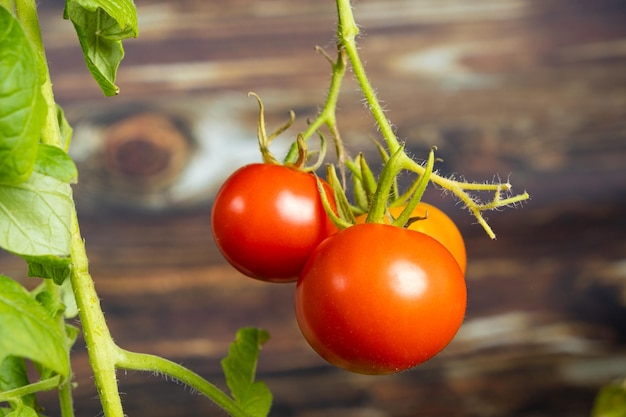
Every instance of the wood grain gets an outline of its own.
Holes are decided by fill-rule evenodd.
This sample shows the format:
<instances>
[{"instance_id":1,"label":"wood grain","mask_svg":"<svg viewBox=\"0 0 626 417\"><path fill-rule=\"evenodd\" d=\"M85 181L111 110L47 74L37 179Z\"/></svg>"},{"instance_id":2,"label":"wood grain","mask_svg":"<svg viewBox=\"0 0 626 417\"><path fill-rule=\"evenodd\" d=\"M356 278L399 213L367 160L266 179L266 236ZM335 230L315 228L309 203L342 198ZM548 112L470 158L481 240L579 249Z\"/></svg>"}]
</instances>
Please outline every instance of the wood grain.
<instances>
[{"instance_id":1,"label":"wood grain","mask_svg":"<svg viewBox=\"0 0 626 417\"><path fill-rule=\"evenodd\" d=\"M509 178L519 192L527 189L533 198L521 208L488 215L499 239L492 242L451 197L431 189L426 198L445 209L458 223L467 241L469 303L466 322L457 337L440 356L410 372L379 378L348 374L323 363L303 341L292 314L293 285L268 285L246 279L224 264L210 236L210 201L226 173L257 157L255 139L256 103L245 94L252 89L263 97L270 126L279 126L294 108L298 126L286 132L292 138L323 101L330 67L313 48L317 44L333 51L335 5L317 1L151 1L139 2L140 38L127 43L127 56L119 72L120 97L104 100L86 71L70 24L61 20L58 3L42 4L43 26L57 99L63 104L76 130L73 152L80 164L81 180L75 191L93 273L114 338L123 347L161 354L189 366L223 385L218 364L238 326L266 327L273 335L260 356L259 373L276 395L272 416L485 417L587 416L599 386L626 373L626 4L616 0L394 1L361 0L354 6L363 34L359 41L369 74L398 133L418 160L432 144L439 146L440 172L478 181ZM150 374L120 373L127 413L131 416L222 415L204 399ZM166 143L167 152L187 152L185 168L158 170L149 185L135 174L120 176L119 165L106 162L111 130L130 123L133 129L127 140L143 137L151 144ZM339 126L352 152L363 149L376 158L370 139L377 132L350 77L340 103ZM77 416L97 415L99 409L84 348L76 347ZM2 272L24 278L22 263L0 253ZM154 131L143 115L163 119L168 127ZM50 415L58 415L53 396L45 397ZM164 142L152 142L157 135L165 135Z\"/></svg>"}]
</instances>

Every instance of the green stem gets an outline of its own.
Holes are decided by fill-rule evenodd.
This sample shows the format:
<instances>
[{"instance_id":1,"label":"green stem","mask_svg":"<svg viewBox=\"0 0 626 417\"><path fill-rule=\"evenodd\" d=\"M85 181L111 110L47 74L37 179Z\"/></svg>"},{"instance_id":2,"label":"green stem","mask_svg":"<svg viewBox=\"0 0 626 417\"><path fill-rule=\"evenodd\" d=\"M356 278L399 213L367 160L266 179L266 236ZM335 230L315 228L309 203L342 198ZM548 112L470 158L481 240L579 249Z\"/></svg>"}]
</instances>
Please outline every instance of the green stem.
<instances>
[{"instance_id":1,"label":"green stem","mask_svg":"<svg viewBox=\"0 0 626 417\"><path fill-rule=\"evenodd\" d=\"M2 392L0 392L0 402L9 401L17 397L22 397L39 392L52 390L56 389L59 384L60 380L60 375L55 375L54 377L48 378L34 383L10 390Z\"/></svg>"},{"instance_id":2,"label":"green stem","mask_svg":"<svg viewBox=\"0 0 626 417\"><path fill-rule=\"evenodd\" d=\"M374 90L366 74L364 66L359 56L356 41L358 30L349 0L336 0L339 19L338 26L338 35L340 44L345 50L358 83L371 112L387 145L390 154L395 154L401 146L377 98ZM462 183L433 174L429 175L430 181L452 192L461 200L477 219L490 237L494 239L495 235L482 215L482 211L520 202L529 198L528 194L524 193L504 200L499 199L499 191L511 189L509 184L496 184L482 185ZM468 194L465 190L472 190L476 191L487 190L495 191L496 195L493 202L481 205ZM404 158L405 168L416 173L422 177L427 169L408 157ZM371 220L379 217L377 209L376 215L371 216Z\"/></svg>"},{"instance_id":3,"label":"green stem","mask_svg":"<svg viewBox=\"0 0 626 417\"><path fill-rule=\"evenodd\" d=\"M337 60L333 62L321 49L317 50L325 55L332 65L332 75L327 97L321 112L318 116L307 128L302 135L305 140L311 137L322 125L326 124L331 130L336 127L336 108L343 78L346 70L346 57L343 49L339 47Z\"/></svg>"},{"instance_id":4,"label":"green stem","mask_svg":"<svg viewBox=\"0 0 626 417\"><path fill-rule=\"evenodd\" d=\"M337 0L337 6L339 18L338 35L340 41L345 49L357 80L371 112L377 123L391 154L395 153L400 148L400 144L377 98L374 90L366 74L364 66L359 56L356 44L356 37L358 34L358 29L352 11L350 0Z\"/></svg>"},{"instance_id":5,"label":"green stem","mask_svg":"<svg viewBox=\"0 0 626 417\"><path fill-rule=\"evenodd\" d=\"M324 125L328 127L333 137L338 157L341 162L345 157L345 151L337 128L336 117L336 109L342 82L346 70L347 58L344 51L340 45L338 45L338 56L336 62L329 57L324 50L318 47L317 51L327 58L331 64L332 68L332 72L331 79L326 100L318 116L310 123L305 131L301 134L302 138L306 141L317 131ZM290 149L284 161L293 161L297 153L297 147L295 143Z\"/></svg>"},{"instance_id":6,"label":"green stem","mask_svg":"<svg viewBox=\"0 0 626 417\"><path fill-rule=\"evenodd\" d=\"M74 410L72 392L72 384L69 378L59 386L58 394L61 414L62 417L74 417Z\"/></svg>"},{"instance_id":7,"label":"green stem","mask_svg":"<svg viewBox=\"0 0 626 417\"><path fill-rule=\"evenodd\" d=\"M72 390L71 382L72 378L72 371L70 365L70 373L58 387L58 394L62 417L74 417ZM54 283L51 279L46 279L44 282L48 293L60 304L62 304L60 287ZM63 334L65 334L66 330L65 316L60 311L55 319L57 325ZM70 349L70 345L67 348L68 361L69 361Z\"/></svg>"},{"instance_id":8,"label":"green stem","mask_svg":"<svg viewBox=\"0 0 626 417\"><path fill-rule=\"evenodd\" d=\"M80 233L76 212L74 210L72 218L72 230L71 253L73 264L71 281L78 308L85 341L88 351L90 364L94 374L96 387L102 404L104 415L108 417L124 417L116 377L115 363L117 358L117 347L114 343L105 320L95 288L93 280L88 271L88 262L83 240Z\"/></svg>"},{"instance_id":9,"label":"green stem","mask_svg":"<svg viewBox=\"0 0 626 417\"><path fill-rule=\"evenodd\" d=\"M149 354L132 352L117 347L117 366L122 369L154 372L160 374L164 374L184 383L200 392L216 403L220 407L232 417L249 417L247 413L243 410L233 400L217 387L208 381L192 371L176 363L161 357Z\"/></svg>"}]
</instances>

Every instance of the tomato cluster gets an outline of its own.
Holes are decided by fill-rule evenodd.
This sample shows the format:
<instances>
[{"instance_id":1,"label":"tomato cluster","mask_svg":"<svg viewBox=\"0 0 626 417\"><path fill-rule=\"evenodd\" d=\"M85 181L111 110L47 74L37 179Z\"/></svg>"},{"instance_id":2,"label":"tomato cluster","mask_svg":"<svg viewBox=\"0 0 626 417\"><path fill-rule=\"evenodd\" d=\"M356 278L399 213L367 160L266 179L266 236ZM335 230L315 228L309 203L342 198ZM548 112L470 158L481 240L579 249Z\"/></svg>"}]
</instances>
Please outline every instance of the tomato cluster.
<instances>
[{"instance_id":1,"label":"tomato cluster","mask_svg":"<svg viewBox=\"0 0 626 417\"><path fill-rule=\"evenodd\" d=\"M466 304L466 289L464 277L466 262L465 246L461 235L452 220L435 207L421 202L413 212L414 221L405 228L384 224L366 223L364 217L357 217L355 225L339 230L330 219L322 203L316 179L313 175L285 166L273 164L252 164L239 169L224 184L217 194L212 211L212 227L217 246L224 256L236 269L253 278L273 282L297 282L295 294L295 315L304 337L318 354L337 367L362 374L387 374L409 369L431 358L442 350L454 337L464 319ZM332 210L336 212L336 204L328 183L322 182ZM396 216L401 209L391 208L388 216Z\"/></svg>"}]
</instances>

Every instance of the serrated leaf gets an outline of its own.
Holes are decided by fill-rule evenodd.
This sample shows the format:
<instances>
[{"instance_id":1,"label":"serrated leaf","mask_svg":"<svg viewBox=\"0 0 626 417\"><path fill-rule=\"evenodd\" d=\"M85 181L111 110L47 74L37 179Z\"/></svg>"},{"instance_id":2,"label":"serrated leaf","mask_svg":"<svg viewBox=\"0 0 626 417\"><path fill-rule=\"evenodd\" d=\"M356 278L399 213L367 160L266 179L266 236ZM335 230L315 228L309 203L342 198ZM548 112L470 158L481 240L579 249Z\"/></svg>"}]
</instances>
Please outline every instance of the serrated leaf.
<instances>
[{"instance_id":1,"label":"serrated leaf","mask_svg":"<svg viewBox=\"0 0 626 417\"><path fill-rule=\"evenodd\" d=\"M34 170L40 173L57 179L60 181L68 183L75 183L78 176L78 172L75 164L69 155L62 149L52 145L39 144L37 156L35 163Z\"/></svg>"},{"instance_id":2,"label":"serrated leaf","mask_svg":"<svg viewBox=\"0 0 626 417\"><path fill-rule=\"evenodd\" d=\"M0 275L0 362L4 361L6 357L17 356L30 359L63 376L67 376L69 372L69 361L66 349L66 336L59 328L43 307L18 283L3 275Z\"/></svg>"},{"instance_id":3,"label":"serrated leaf","mask_svg":"<svg viewBox=\"0 0 626 417\"><path fill-rule=\"evenodd\" d=\"M37 154L37 146L40 136L41 129L45 120L47 109L41 90L41 79L39 71L39 63L35 51L21 26L17 20L6 8L0 6L0 183L11 184L17 184L29 178L33 170Z\"/></svg>"},{"instance_id":4,"label":"serrated leaf","mask_svg":"<svg viewBox=\"0 0 626 417\"><path fill-rule=\"evenodd\" d=\"M0 247L22 257L28 261L31 275L54 279L58 284L68 277L70 269L70 229L73 204L71 189L69 185L54 178L34 172L28 180L16 185L0 185Z\"/></svg>"},{"instance_id":5,"label":"serrated leaf","mask_svg":"<svg viewBox=\"0 0 626 417\"><path fill-rule=\"evenodd\" d=\"M55 283L59 285L65 282L69 277L71 273L71 259L67 256L57 256L53 255L41 256L37 256L19 255L26 260L28 267L28 271L27 273L29 277L52 279Z\"/></svg>"},{"instance_id":6,"label":"serrated leaf","mask_svg":"<svg viewBox=\"0 0 626 417\"><path fill-rule=\"evenodd\" d=\"M270 410L272 402L272 395L268 387L264 383L255 381L256 369L260 348L269 338L269 333L264 330L253 328L241 328L237 333L235 341L230 345L228 357L221 361L227 384L233 397L243 410L252 417L266 417Z\"/></svg>"},{"instance_id":7,"label":"serrated leaf","mask_svg":"<svg viewBox=\"0 0 626 417\"><path fill-rule=\"evenodd\" d=\"M124 50L121 40L137 36L138 29L136 9L132 0L66 0L64 18L71 20L76 30L87 66L103 92L107 96L116 95L119 90L115 83L116 76L119 65L124 56Z\"/></svg>"},{"instance_id":8,"label":"serrated leaf","mask_svg":"<svg viewBox=\"0 0 626 417\"><path fill-rule=\"evenodd\" d=\"M601 389L595 400L592 412L592 417L626 417L626 379L622 379L605 386Z\"/></svg>"}]
</instances>

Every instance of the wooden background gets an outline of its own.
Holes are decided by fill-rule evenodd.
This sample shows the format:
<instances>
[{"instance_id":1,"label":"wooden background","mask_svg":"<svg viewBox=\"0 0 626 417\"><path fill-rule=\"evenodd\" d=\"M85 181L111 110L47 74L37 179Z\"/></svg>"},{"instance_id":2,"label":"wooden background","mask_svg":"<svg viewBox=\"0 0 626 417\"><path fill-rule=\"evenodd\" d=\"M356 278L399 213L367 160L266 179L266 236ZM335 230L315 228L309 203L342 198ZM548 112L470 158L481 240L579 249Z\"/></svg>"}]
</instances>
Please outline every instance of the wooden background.
<instances>
[{"instance_id":1,"label":"wooden background","mask_svg":"<svg viewBox=\"0 0 626 417\"><path fill-rule=\"evenodd\" d=\"M255 142L256 104L246 93L255 90L265 101L269 126L278 126L293 108L299 117L278 150L301 129L323 101L331 68L313 48L317 44L333 52L335 7L331 0L139 1L140 37L126 44L127 56L119 72L120 97L104 99L86 71L71 24L61 19L62 1L44 1L40 7L56 96L76 129L72 153L80 164L80 182L75 191L92 270L114 338L125 348L159 354L185 364L223 387L219 363L239 326L261 326L272 333L259 362L259 375L276 395L272 416L322 417L587 416L598 387L626 373L626 3L618 0L359 0L354 11L364 34L359 41L369 74L400 136L418 159L433 145L439 146L440 172L461 174L476 182L509 177L517 192L528 191L533 198L520 209L509 209L488 215L499 239L492 242L452 198L434 190L427 197L457 220L467 241L469 302L466 321L453 343L438 357L414 370L393 376L377 377L354 375L332 368L314 354L301 337L292 312L293 285L269 285L246 279L227 266L217 253L210 232L210 200L225 175L243 163L258 159ZM222 415L207 400L155 375L121 372L119 377L128 416L201 416ZM348 77L340 103L339 126L351 150L373 151L369 138L377 133L352 80ZM75 348L77 416L96 416L100 409L82 343ZM2 272L19 277L26 275L22 262L0 253ZM58 415L53 396L44 397L50 415Z\"/></svg>"}]
</instances>

